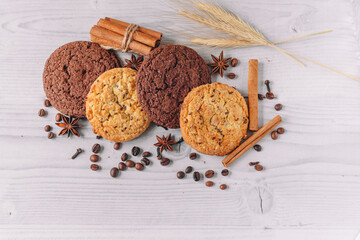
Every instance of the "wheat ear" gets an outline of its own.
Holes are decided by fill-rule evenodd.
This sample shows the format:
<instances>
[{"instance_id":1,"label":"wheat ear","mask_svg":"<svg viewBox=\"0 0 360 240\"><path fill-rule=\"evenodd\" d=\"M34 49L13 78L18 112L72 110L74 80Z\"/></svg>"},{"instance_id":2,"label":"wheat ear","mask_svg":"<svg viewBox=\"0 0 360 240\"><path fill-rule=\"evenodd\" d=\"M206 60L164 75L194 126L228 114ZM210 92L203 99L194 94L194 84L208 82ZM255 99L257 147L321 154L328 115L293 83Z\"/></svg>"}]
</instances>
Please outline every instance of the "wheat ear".
<instances>
[{"instance_id":1,"label":"wheat ear","mask_svg":"<svg viewBox=\"0 0 360 240\"><path fill-rule=\"evenodd\" d=\"M312 36L331 32L331 30L319 32L302 36L275 42L268 41L263 34L262 34L239 17L217 5L207 2L208 3L196 0L191 0L186 3L180 2L181 10L176 11L181 15L187 18L216 30L230 35L230 38L208 38L192 36L190 38L192 43L215 47L247 47L263 45L271 47L277 50L298 63L304 66L303 63L296 59L297 58L307 61L358 81L360 82L360 79L325 65L285 50L275 45L277 44L300 39Z\"/></svg>"}]
</instances>

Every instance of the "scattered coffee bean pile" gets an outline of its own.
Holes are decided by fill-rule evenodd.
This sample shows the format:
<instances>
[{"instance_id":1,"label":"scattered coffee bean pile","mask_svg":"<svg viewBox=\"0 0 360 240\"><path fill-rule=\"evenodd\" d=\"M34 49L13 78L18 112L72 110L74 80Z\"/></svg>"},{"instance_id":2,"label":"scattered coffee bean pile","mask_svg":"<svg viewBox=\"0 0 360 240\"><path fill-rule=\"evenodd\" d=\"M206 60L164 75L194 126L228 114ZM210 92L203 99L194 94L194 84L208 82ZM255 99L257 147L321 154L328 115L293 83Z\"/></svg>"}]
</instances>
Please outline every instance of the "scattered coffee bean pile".
<instances>
[{"instance_id":1,"label":"scattered coffee bean pile","mask_svg":"<svg viewBox=\"0 0 360 240\"><path fill-rule=\"evenodd\" d=\"M270 137L274 140L278 139L278 135L281 134L283 134L285 132L284 128L280 127L276 130L271 132ZM266 98L270 100L273 99L274 99L274 95L271 91L270 86L270 82L271 81L267 80L263 83L265 83L267 89ZM264 169L262 165L259 165L259 162L250 162L249 164L250 166L254 166L255 170L260 171L261 171ZM274 108L277 112L278 111L282 110L283 106L283 105L279 103L274 106ZM262 149L261 145L257 144L253 147L255 151L260 152ZM259 100L263 100L265 98L264 95L260 94L258 94L258 98Z\"/></svg>"},{"instance_id":2,"label":"scattered coffee bean pile","mask_svg":"<svg viewBox=\"0 0 360 240\"><path fill-rule=\"evenodd\" d=\"M97 154L101 152L102 148L102 146L100 144L96 143L92 146L92 149L91 149L94 154L93 153L90 157L90 161L94 163L90 165L90 169L94 171L96 171L100 170L100 166L96 163L100 160L100 156Z\"/></svg>"},{"instance_id":3,"label":"scattered coffee bean pile","mask_svg":"<svg viewBox=\"0 0 360 240\"><path fill-rule=\"evenodd\" d=\"M45 125L44 130L44 131L48 133L48 139L52 139L56 136L52 131L51 133L52 128L53 127L49 125ZM75 159L79 154L83 152L84 151L80 148L79 147L73 155L72 155L71 159ZM63 116L61 113L57 113L55 116L55 121L57 122L61 122L63 118ZM47 111L43 109L40 109L38 115L41 117L47 116ZM45 98L44 102L44 106L46 107L50 107L52 106L49 100ZM93 166L92 165L91 169L95 169L97 167Z\"/></svg>"},{"instance_id":4,"label":"scattered coffee bean pile","mask_svg":"<svg viewBox=\"0 0 360 240\"><path fill-rule=\"evenodd\" d=\"M44 131L47 132L48 132L48 139L52 139L56 136L55 135L53 132L49 132L53 129L52 128L50 125L46 125L44 128ZM47 116L47 111L43 109L40 109L38 113L39 116L42 117ZM51 107L51 104L49 100L47 99L45 99L44 102L44 106L47 107Z\"/></svg>"},{"instance_id":5,"label":"scattered coffee bean pile","mask_svg":"<svg viewBox=\"0 0 360 240\"><path fill-rule=\"evenodd\" d=\"M58 124L61 124L62 131L60 132L58 136L65 135L69 136L73 134L79 137L80 136L78 132L77 128L81 127L80 126L76 124L80 119L72 117L68 117L59 113L58 112L55 116L56 125L61 126ZM51 133L52 127L49 125L45 125L44 130L46 132L48 132L48 139L52 139L56 136L52 131ZM38 113L39 117L43 117L48 115L47 111L43 109L40 109ZM44 106L46 107L50 107L52 106L49 100L45 98L44 102Z\"/></svg>"},{"instance_id":6,"label":"scattered coffee bean pile","mask_svg":"<svg viewBox=\"0 0 360 240\"><path fill-rule=\"evenodd\" d=\"M263 170L263 166L259 164L261 162L256 161L258 162L249 162L249 166L254 166L254 169L258 171L262 171Z\"/></svg>"},{"instance_id":7,"label":"scattered coffee bean pile","mask_svg":"<svg viewBox=\"0 0 360 240\"><path fill-rule=\"evenodd\" d=\"M283 134L285 131L285 129L281 127L276 130L271 132L271 137L274 141L275 140L277 139L279 134Z\"/></svg>"},{"instance_id":8,"label":"scattered coffee bean pile","mask_svg":"<svg viewBox=\"0 0 360 240\"><path fill-rule=\"evenodd\" d=\"M142 159L138 162L134 162L134 161L130 159L130 155L127 153L122 153L121 158L121 162L119 162L117 167L113 167L110 171L110 176L114 178L118 177L120 173L121 172L126 170L129 168L134 168L139 171L143 171L145 168L145 166L149 166L152 162L147 158L152 156L151 152L145 151L141 154ZM142 151L138 146L134 146L131 150L131 155L135 157L139 156ZM163 161L167 162L171 161L169 159L165 158L161 158L161 165L164 165ZM115 143L114 145L114 149L117 150L120 148L120 143ZM164 159L167 159L167 160L164 161Z\"/></svg>"},{"instance_id":9,"label":"scattered coffee bean pile","mask_svg":"<svg viewBox=\"0 0 360 240\"><path fill-rule=\"evenodd\" d=\"M193 167L192 166L188 166L184 171L178 171L176 175L178 179L184 179L188 173L189 175L192 171L193 173L192 176L193 180L196 182L198 182L202 180L203 178L202 174L198 171L195 171L193 172ZM213 178L216 176L216 172L213 170L207 170L204 175L205 175L205 178L209 178L207 179ZM190 160L194 160L198 158L199 156L198 154L193 152L189 154L189 158ZM209 180L205 182L206 187L210 187L214 186L215 182ZM223 176L227 176L229 175L229 171L228 169L224 169L221 171L221 175ZM227 185L225 184L221 184L219 188L224 191L227 187Z\"/></svg>"},{"instance_id":10,"label":"scattered coffee bean pile","mask_svg":"<svg viewBox=\"0 0 360 240\"><path fill-rule=\"evenodd\" d=\"M231 67L235 67L237 66L239 62L237 58L232 58L230 62ZM234 73L228 73L227 76L229 79L234 79L236 78L236 74Z\"/></svg>"},{"instance_id":11,"label":"scattered coffee bean pile","mask_svg":"<svg viewBox=\"0 0 360 240\"><path fill-rule=\"evenodd\" d=\"M270 100L274 99L275 97L273 93L272 91L271 93L270 85L270 81L268 80L266 80L265 83L267 90L267 92L265 96L261 94L258 94L258 98L259 100L263 100L265 97ZM274 108L277 112L278 111L282 110L283 107L282 104L279 103L274 106Z\"/></svg>"},{"instance_id":12,"label":"scattered coffee bean pile","mask_svg":"<svg viewBox=\"0 0 360 240\"><path fill-rule=\"evenodd\" d=\"M231 67L235 67L237 66L239 62L237 58L232 58L230 62ZM236 74L234 73L230 73L226 76L230 79L234 79L236 78Z\"/></svg>"}]
</instances>

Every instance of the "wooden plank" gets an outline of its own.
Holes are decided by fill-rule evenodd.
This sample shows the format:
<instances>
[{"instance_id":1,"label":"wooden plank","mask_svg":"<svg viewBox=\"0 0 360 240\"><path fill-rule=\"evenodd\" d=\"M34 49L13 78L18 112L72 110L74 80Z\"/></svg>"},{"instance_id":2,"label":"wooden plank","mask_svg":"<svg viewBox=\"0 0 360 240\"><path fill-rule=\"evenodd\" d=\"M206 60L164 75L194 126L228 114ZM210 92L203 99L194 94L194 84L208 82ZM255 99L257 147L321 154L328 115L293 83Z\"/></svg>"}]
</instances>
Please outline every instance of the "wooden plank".
<instances>
[{"instance_id":1,"label":"wooden plank","mask_svg":"<svg viewBox=\"0 0 360 240\"><path fill-rule=\"evenodd\" d=\"M274 141L267 137L260 142L263 148L261 152L250 151L230 167L231 174L227 177L220 176L222 158L202 155L197 161L188 160L188 154L193 150L183 142L180 152L166 153L173 161L172 166L164 167L152 156L153 165L142 172L126 171L117 179L109 178L109 169L117 165L123 152L129 152L134 144L154 153L155 136L171 133L180 138L180 130L165 130L154 125L140 138L125 144L117 151L113 150L111 142L96 139L88 123L83 120L81 132L83 138L47 140L43 127L48 123L58 132L54 124L55 108L48 108L48 117L40 118L36 114L43 105L42 71L45 61L56 48L70 41L89 40L88 30L100 17L109 16L164 32L163 43L182 43L175 31L187 31L195 28L171 14L170 4L159 1L71 0L58 1L42 0L32 2L21 0L17 1L0 1L0 223L0 239L101 239L110 238L135 239L241 239L354 239L358 231L360 206L360 169L359 165L360 147L360 83L309 64L304 68L272 49L264 47L237 49L224 49L224 57L238 57L240 65L229 70L238 76L233 80L214 76L213 80L235 86L243 95L247 96L247 61L253 57L263 64L259 73L259 79L269 79L276 99L259 101L259 127L280 113L286 133ZM246 0L223 0L221 4L242 16L261 31L273 42L329 29L335 30L331 33L279 45L285 49L359 77L360 53L360 1L323 0L302 2L295 0L284 1ZM202 172L210 168L218 172L213 189L206 188L203 183L194 183L189 175L181 181L176 178L176 172L189 165ZM90 172L90 147L97 141L104 146L100 161L102 172ZM210 54L218 55L221 50L193 46L207 62L211 61ZM260 173L249 167L247 162L260 160L266 169ZM75 160L69 159L78 146L86 150ZM221 191L217 188L222 182L229 185L229 190ZM282 103L284 107L279 113L274 110L275 103ZM259 92L266 94L266 86L259 83ZM122 61L131 55L120 53Z\"/></svg>"}]
</instances>

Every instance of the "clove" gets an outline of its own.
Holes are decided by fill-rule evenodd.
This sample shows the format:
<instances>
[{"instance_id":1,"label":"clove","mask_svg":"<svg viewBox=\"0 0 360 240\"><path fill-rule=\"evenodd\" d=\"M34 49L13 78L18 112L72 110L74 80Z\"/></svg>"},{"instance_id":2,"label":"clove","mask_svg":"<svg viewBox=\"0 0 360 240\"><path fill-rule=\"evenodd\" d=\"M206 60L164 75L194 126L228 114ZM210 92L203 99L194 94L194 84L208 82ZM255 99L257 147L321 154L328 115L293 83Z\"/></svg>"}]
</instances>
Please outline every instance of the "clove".
<instances>
[{"instance_id":1,"label":"clove","mask_svg":"<svg viewBox=\"0 0 360 240\"><path fill-rule=\"evenodd\" d=\"M70 158L74 159L81 153L84 151L80 148L79 147L76 151L76 153Z\"/></svg>"}]
</instances>

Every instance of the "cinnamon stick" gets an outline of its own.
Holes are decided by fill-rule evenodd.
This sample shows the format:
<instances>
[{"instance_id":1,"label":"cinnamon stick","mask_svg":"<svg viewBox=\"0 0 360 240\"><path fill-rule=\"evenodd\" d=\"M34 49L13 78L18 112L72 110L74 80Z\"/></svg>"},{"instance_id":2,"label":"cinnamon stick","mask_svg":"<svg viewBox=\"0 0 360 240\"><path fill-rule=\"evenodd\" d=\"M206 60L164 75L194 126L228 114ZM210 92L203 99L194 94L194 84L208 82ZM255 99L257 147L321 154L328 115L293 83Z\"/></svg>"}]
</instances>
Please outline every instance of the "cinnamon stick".
<instances>
[{"instance_id":1,"label":"cinnamon stick","mask_svg":"<svg viewBox=\"0 0 360 240\"><path fill-rule=\"evenodd\" d=\"M256 131L258 130L258 60L256 59L250 59L249 62L248 86L248 90L249 110L249 130Z\"/></svg>"},{"instance_id":2,"label":"cinnamon stick","mask_svg":"<svg viewBox=\"0 0 360 240\"><path fill-rule=\"evenodd\" d=\"M149 29L143 27L139 27L139 31L152 36L159 40L161 40L162 37L162 33ZM114 19L107 17L105 17L105 20L116 23L125 27L128 27L129 25L129 23L123 22L119 20Z\"/></svg>"},{"instance_id":3,"label":"cinnamon stick","mask_svg":"<svg viewBox=\"0 0 360 240\"><path fill-rule=\"evenodd\" d=\"M274 118L259 130L246 140L238 147L221 161L225 167L227 167L236 160L248 150L251 148L259 141L265 136L269 133L282 121L281 117L278 115Z\"/></svg>"},{"instance_id":4,"label":"cinnamon stick","mask_svg":"<svg viewBox=\"0 0 360 240\"><path fill-rule=\"evenodd\" d=\"M92 41L105 46L114 47L120 49L121 49L122 42L124 38L125 37L117 33L96 25L94 25L91 29L90 33ZM143 54L144 55L148 55L152 49L152 48L146 45L133 40L133 41L130 42L129 47L132 50L137 53Z\"/></svg>"},{"instance_id":5,"label":"cinnamon stick","mask_svg":"<svg viewBox=\"0 0 360 240\"><path fill-rule=\"evenodd\" d=\"M160 43L160 39L158 39L153 36L139 31L135 31L132 37L132 39L141 43L149 46L154 47L158 46ZM100 19L97 24L99 26L107 29L122 35L123 37L126 33L127 29L128 28L115 22L112 22L108 20L104 19Z\"/></svg>"}]
</instances>

